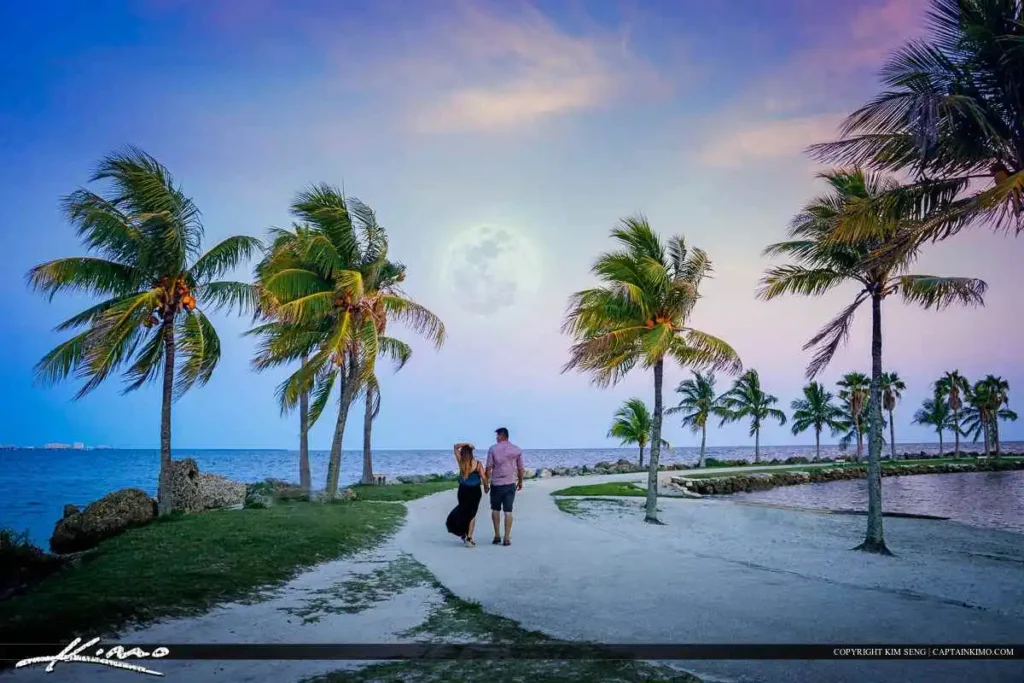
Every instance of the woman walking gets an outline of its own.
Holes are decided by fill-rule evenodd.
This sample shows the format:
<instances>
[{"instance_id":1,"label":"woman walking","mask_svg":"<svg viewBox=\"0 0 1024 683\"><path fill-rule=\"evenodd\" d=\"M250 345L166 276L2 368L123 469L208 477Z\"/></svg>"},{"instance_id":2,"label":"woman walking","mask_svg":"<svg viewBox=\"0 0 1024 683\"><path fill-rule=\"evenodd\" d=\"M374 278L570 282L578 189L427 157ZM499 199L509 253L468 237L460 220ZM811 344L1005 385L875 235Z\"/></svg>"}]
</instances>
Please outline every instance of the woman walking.
<instances>
[{"instance_id":1,"label":"woman walking","mask_svg":"<svg viewBox=\"0 0 1024 683\"><path fill-rule=\"evenodd\" d=\"M446 523L448 531L462 539L467 547L476 546L473 538L476 516L482 495L481 487L487 488L484 466L474 456L474 446L468 443L459 443L454 445L454 453L459 469L457 498L458 503L448 516Z\"/></svg>"}]
</instances>

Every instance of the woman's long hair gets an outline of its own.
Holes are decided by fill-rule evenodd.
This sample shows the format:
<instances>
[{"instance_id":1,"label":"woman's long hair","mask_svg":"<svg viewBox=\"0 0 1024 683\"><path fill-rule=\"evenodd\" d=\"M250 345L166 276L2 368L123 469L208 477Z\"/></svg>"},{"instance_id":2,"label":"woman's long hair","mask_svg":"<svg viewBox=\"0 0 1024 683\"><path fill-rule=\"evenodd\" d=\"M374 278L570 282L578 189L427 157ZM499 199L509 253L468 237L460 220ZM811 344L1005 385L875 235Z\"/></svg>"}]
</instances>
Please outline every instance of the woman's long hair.
<instances>
[{"instance_id":1,"label":"woman's long hair","mask_svg":"<svg viewBox=\"0 0 1024 683\"><path fill-rule=\"evenodd\" d=\"M460 475L462 479L467 479L474 469L473 447L467 445L461 445L459 452L459 465Z\"/></svg>"}]
</instances>

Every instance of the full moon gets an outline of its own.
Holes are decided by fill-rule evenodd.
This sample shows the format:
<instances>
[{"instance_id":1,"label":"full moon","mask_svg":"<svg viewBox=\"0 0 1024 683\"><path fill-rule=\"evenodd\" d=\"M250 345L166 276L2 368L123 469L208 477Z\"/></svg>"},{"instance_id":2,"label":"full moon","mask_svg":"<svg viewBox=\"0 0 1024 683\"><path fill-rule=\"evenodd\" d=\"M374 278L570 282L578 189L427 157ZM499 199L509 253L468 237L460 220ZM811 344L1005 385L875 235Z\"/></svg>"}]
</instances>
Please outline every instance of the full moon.
<instances>
[{"instance_id":1,"label":"full moon","mask_svg":"<svg viewBox=\"0 0 1024 683\"><path fill-rule=\"evenodd\" d=\"M483 316L489 316L524 303L537 292L540 271L539 254L526 237L509 229L491 226L483 226L468 230L458 235L449 245L444 270L450 295L466 311Z\"/></svg>"}]
</instances>

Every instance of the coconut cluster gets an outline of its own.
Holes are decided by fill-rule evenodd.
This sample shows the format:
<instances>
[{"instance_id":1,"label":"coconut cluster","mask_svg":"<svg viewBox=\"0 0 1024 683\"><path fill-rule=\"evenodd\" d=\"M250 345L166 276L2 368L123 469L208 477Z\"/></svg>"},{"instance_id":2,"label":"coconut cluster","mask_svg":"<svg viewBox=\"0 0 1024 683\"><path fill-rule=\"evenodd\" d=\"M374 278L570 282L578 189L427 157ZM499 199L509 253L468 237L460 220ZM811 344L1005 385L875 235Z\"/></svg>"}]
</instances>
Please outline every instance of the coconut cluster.
<instances>
[{"instance_id":1,"label":"coconut cluster","mask_svg":"<svg viewBox=\"0 0 1024 683\"><path fill-rule=\"evenodd\" d=\"M167 277L161 281L158 296L158 305L151 313L150 317L143 324L147 327L158 325L166 316L170 312L175 313L194 310L196 306L196 300L183 277L180 277L172 283Z\"/></svg>"}]
</instances>

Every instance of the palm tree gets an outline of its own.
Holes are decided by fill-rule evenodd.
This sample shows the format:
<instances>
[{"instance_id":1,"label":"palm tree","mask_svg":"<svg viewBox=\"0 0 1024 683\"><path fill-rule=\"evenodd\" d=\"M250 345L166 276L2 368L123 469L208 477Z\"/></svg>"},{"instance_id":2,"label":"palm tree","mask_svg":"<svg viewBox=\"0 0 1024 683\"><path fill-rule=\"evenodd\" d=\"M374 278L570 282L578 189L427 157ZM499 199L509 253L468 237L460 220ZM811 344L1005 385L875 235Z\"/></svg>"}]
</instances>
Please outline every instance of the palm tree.
<instances>
[{"instance_id":1,"label":"palm tree","mask_svg":"<svg viewBox=\"0 0 1024 683\"><path fill-rule=\"evenodd\" d=\"M298 358L300 366L305 364L309 354L314 352L318 344L322 343L328 328L320 324L306 326L281 320L276 312L281 303L268 290L265 284L280 271L306 267L301 260L309 247L311 232L310 227L296 224L292 230L271 229L271 245L255 270L255 288L259 305L256 318L264 322L247 333L261 337L253 363L255 370L261 371L281 364L295 349L295 343L301 344L301 352ZM319 406L311 415L309 400L309 390L302 390L299 397L299 471L300 487L309 497L312 489L308 442L308 432L320 416L323 406ZM283 403L281 412L287 412L287 406Z\"/></svg>"},{"instance_id":2,"label":"palm tree","mask_svg":"<svg viewBox=\"0 0 1024 683\"><path fill-rule=\"evenodd\" d=\"M881 313L883 299L900 294L905 302L940 309L953 303L982 304L986 284L978 279L906 274L921 248L921 241L907 237L918 233L921 221L931 218L927 211L912 213L907 205L874 208L869 231L862 232L856 241L840 241L834 238L835 232L851 214L862 216L862 204L899 186L895 181L857 170L829 172L820 176L830 185L830 192L810 201L791 223L788 241L767 247L766 254L791 256L797 263L769 268L761 284L760 297L770 300L786 294L819 296L844 283L854 283L859 290L851 304L844 309L804 346L818 349L807 369L808 379L813 378L828 365L837 349L847 339L856 311L864 301L870 300L872 312L872 365L869 404L868 525L865 542L857 548L886 554L882 522L880 455L883 441L881 388L882 370L882 336ZM901 244L899 249L888 248L891 242Z\"/></svg>"},{"instance_id":3,"label":"palm tree","mask_svg":"<svg viewBox=\"0 0 1024 683\"><path fill-rule=\"evenodd\" d=\"M293 409L305 391L311 395L310 420L326 406L336 383L340 385L338 411L328 465L326 499L332 501L337 491L343 440L349 407L354 399L373 381L376 357L385 353L401 364L409 349L402 341L379 334L381 313L425 335L440 347L446 337L443 324L433 313L405 296L386 290L367 290L367 273L387 267L386 250L369 245L365 229L361 235L349 206L356 200L347 200L337 188L319 184L298 194L291 211L309 229L300 262L279 271L262 285L279 303L275 314L293 336L276 346L275 363L307 359L278 389L283 408ZM367 263L366 255L377 248L377 259ZM312 336L294 330L316 330Z\"/></svg>"},{"instance_id":4,"label":"palm tree","mask_svg":"<svg viewBox=\"0 0 1024 683\"><path fill-rule=\"evenodd\" d=\"M705 467L706 436L708 419L710 415L722 416L722 408L721 397L716 397L715 390L715 377L713 373L694 372L692 379L680 382L675 391L682 396L677 406L667 410L665 414L685 413L682 418L682 425L689 428L694 432L701 431L701 442L698 468Z\"/></svg>"},{"instance_id":5,"label":"palm tree","mask_svg":"<svg viewBox=\"0 0 1024 683\"><path fill-rule=\"evenodd\" d=\"M812 381L803 388L803 399L794 399L791 403L793 414L792 434L796 435L813 427L815 432L816 459L820 459L820 436L823 429L828 427L833 436L838 431L843 415L842 410L833 403L833 394L829 392L818 382Z\"/></svg>"},{"instance_id":6,"label":"palm tree","mask_svg":"<svg viewBox=\"0 0 1024 683\"><path fill-rule=\"evenodd\" d=\"M934 427L938 435L939 443L939 456L944 455L943 440L943 431L953 428L952 412L948 403L936 392L935 396L924 401L921 408L916 411L913 418L915 424L928 425Z\"/></svg>"},{"instance_id":7,"label":"palm tree","mask_svg":"<svg viewBox=\"0 0 1024 683\"><path fill-rule=\"evenodd\" d=\"M989 375L969 389L966 395L968 405L963 415L963 432L976 443L980 435L985 437L985 455L989 456L993 443L997 458L1001 455L998 445L998 420L1016 421L1017 417L1015 412L1003 407L1005 400L1004 386L1008 392L1008 384L1001 378Z\"/></svg>"},{"instance_id":8,"label":"palm tree","mask_svg":"<svg viewBox=\"0 0 1024 683\"><path fill-rule=\"evenodd\" d=\"M654 371L654 404L645 521L658 524L657 511L658 463L660 453L663 411L662 390L664 367L667 358L694 369L719 369L736 373L742 366L736 352L722 340L688 326L689 318L699 297L699 284L711 273L712 267L706 253L696 248L688 249L682 236L673 236L665 245L642 215L621 221L610 235L620 248L600 256L591 269L602 285L575 293L571 298L563 330L575 337L570 359L562 371L576 370L591 373L595 384L603 387L615 383L638 364Z\"/></svg>"},{"instance_id":9,"label":"palm tree","mask_svg":"<svg viewBox=\"0 0 1024 683\"><path fill-rule=\"evenodd\" d=\"M844 402L844 425L846 429L853 438L844 437L843 441L846 445L855 438L857 447L856 454L857 461L863 461L863 439L864 433L868 427L864 412L865 403L869 399L870 391L870 380L865 374L857 372L851 372L844 375L836 384L840 387L839 398Z\"/></svg>"},{"instance_id":10,"label":"palm tree","mask_svg":"<svg viewBox=\"0 0 1024 683\"><path fill-rule=\"evenodd\" d=\"M897 403L902 395L902 391L906 390L906 385L896 372L886 372L882 374L881 382L881 386L883 405L884 410L888 413L889 418L890 438L890 460L896 460L894 422L894 410Z\"/></svg>"},{"instance_id":11,"label":"palm tree","mask_svg":"<svg viewBox=\"0 0 1024 683\"><path fill-rule=\"evenodd\" d=\"M946 372L937 384L937 393L947 401L952 412L953 428L955 439L954 458L960 458L960 438L961 430L960 423L963 406L963 397L970 389L969 383L958 370Z\"/></svg>"},{"instance_id":12,"label":"palm tree","mask_svg":"<svg viewBox=\"0 0 1024 683\"><path fill-rule=\"evenodd\" d=\"M749 369L736 380L731 389L722 396L720 413L722 425L744 419L750 419L750 436L755 437L755 463L760 463L759 442L760 430L765 420L775 420L784 425L787 419L785 414L774 406L778 403L778 399L762 390L758 372L754 369Z\"/></svg>"},{"instance_id":13,"label":"palm tree","mask_svg":"<svg viewBox=\"0 0 1024 683\"><path fill-rule=\"evenodd\" d=\"M944 237L973 222L988 221L997 229L1024 230L1024 94L1024 10L1019 0L932 0L927 39L910 41L891 55L880 73L886 90L845 119L840 140L812 147L815 158L845 165L867 165L882 171L910 171L918 178L911 190L918 195L962 196L950 205L951 211L921 225L925 238ZM977 190L971 184L984 180L989 187Z\"/></svg>"},{"instance_id":14,"label":"palm tree","mask_svg":"<svg viewBox=\"0 0 1024 683\"><path fill-rule=\"evenodd\" d=\"M992 422L992 435L996 457L1000 457L1001 453L999 431L999 419L1013 421L1017 419L1016 413L1002 406L1008 406L1008 400L1009 384L1005 379L991 375L985 377L985 381L990 387L996 406Z\"/></svg>"},{"instance_id":15,"label":"palm tree","mask_svg":"<svg viewBox=\"0 0 1024 683\"><path fill-rule=\"evenodd\" d=\"M652 434L653 428L653 422L651 414L645 403L639 398L631 398L622 405L614 415L614 421L608 433L609 437L619 438L622 444L636 444L639 448L639 468L643 467L644 450ZM667 442L663 440L662 445L668 446Z\"/></svg>"},{"instance_id":16,"label":"palm tree","mask_svg":"<svg viewBox=\"0 0 1024 683\"><path fill-rule=\"evenodd\" d=\"M38 265L28 273L29 286L52 297L63 291L85 292L104 299L56 327L58 331L86 328L48 353L36 366L36 376L45 383L60 381L72 374L86 382L75 398L86 396L111 374L124 370L127 394L162 376L158 514L167 515L172 507L168 476L171 459L171 414L173 401L195 386L208 382L220 358L220 341L202 306L247 308L253 305L251 286L238 282L217 280L259 250L259 240L242 236L228 237L202 255L200 248L204 232L198 209L157 159L132 146L105 157L90 181L110 183L109 193L101 194L82 188L63 198L63 211L92 256L63 258Z\"/></svg>"}]
</instances>

